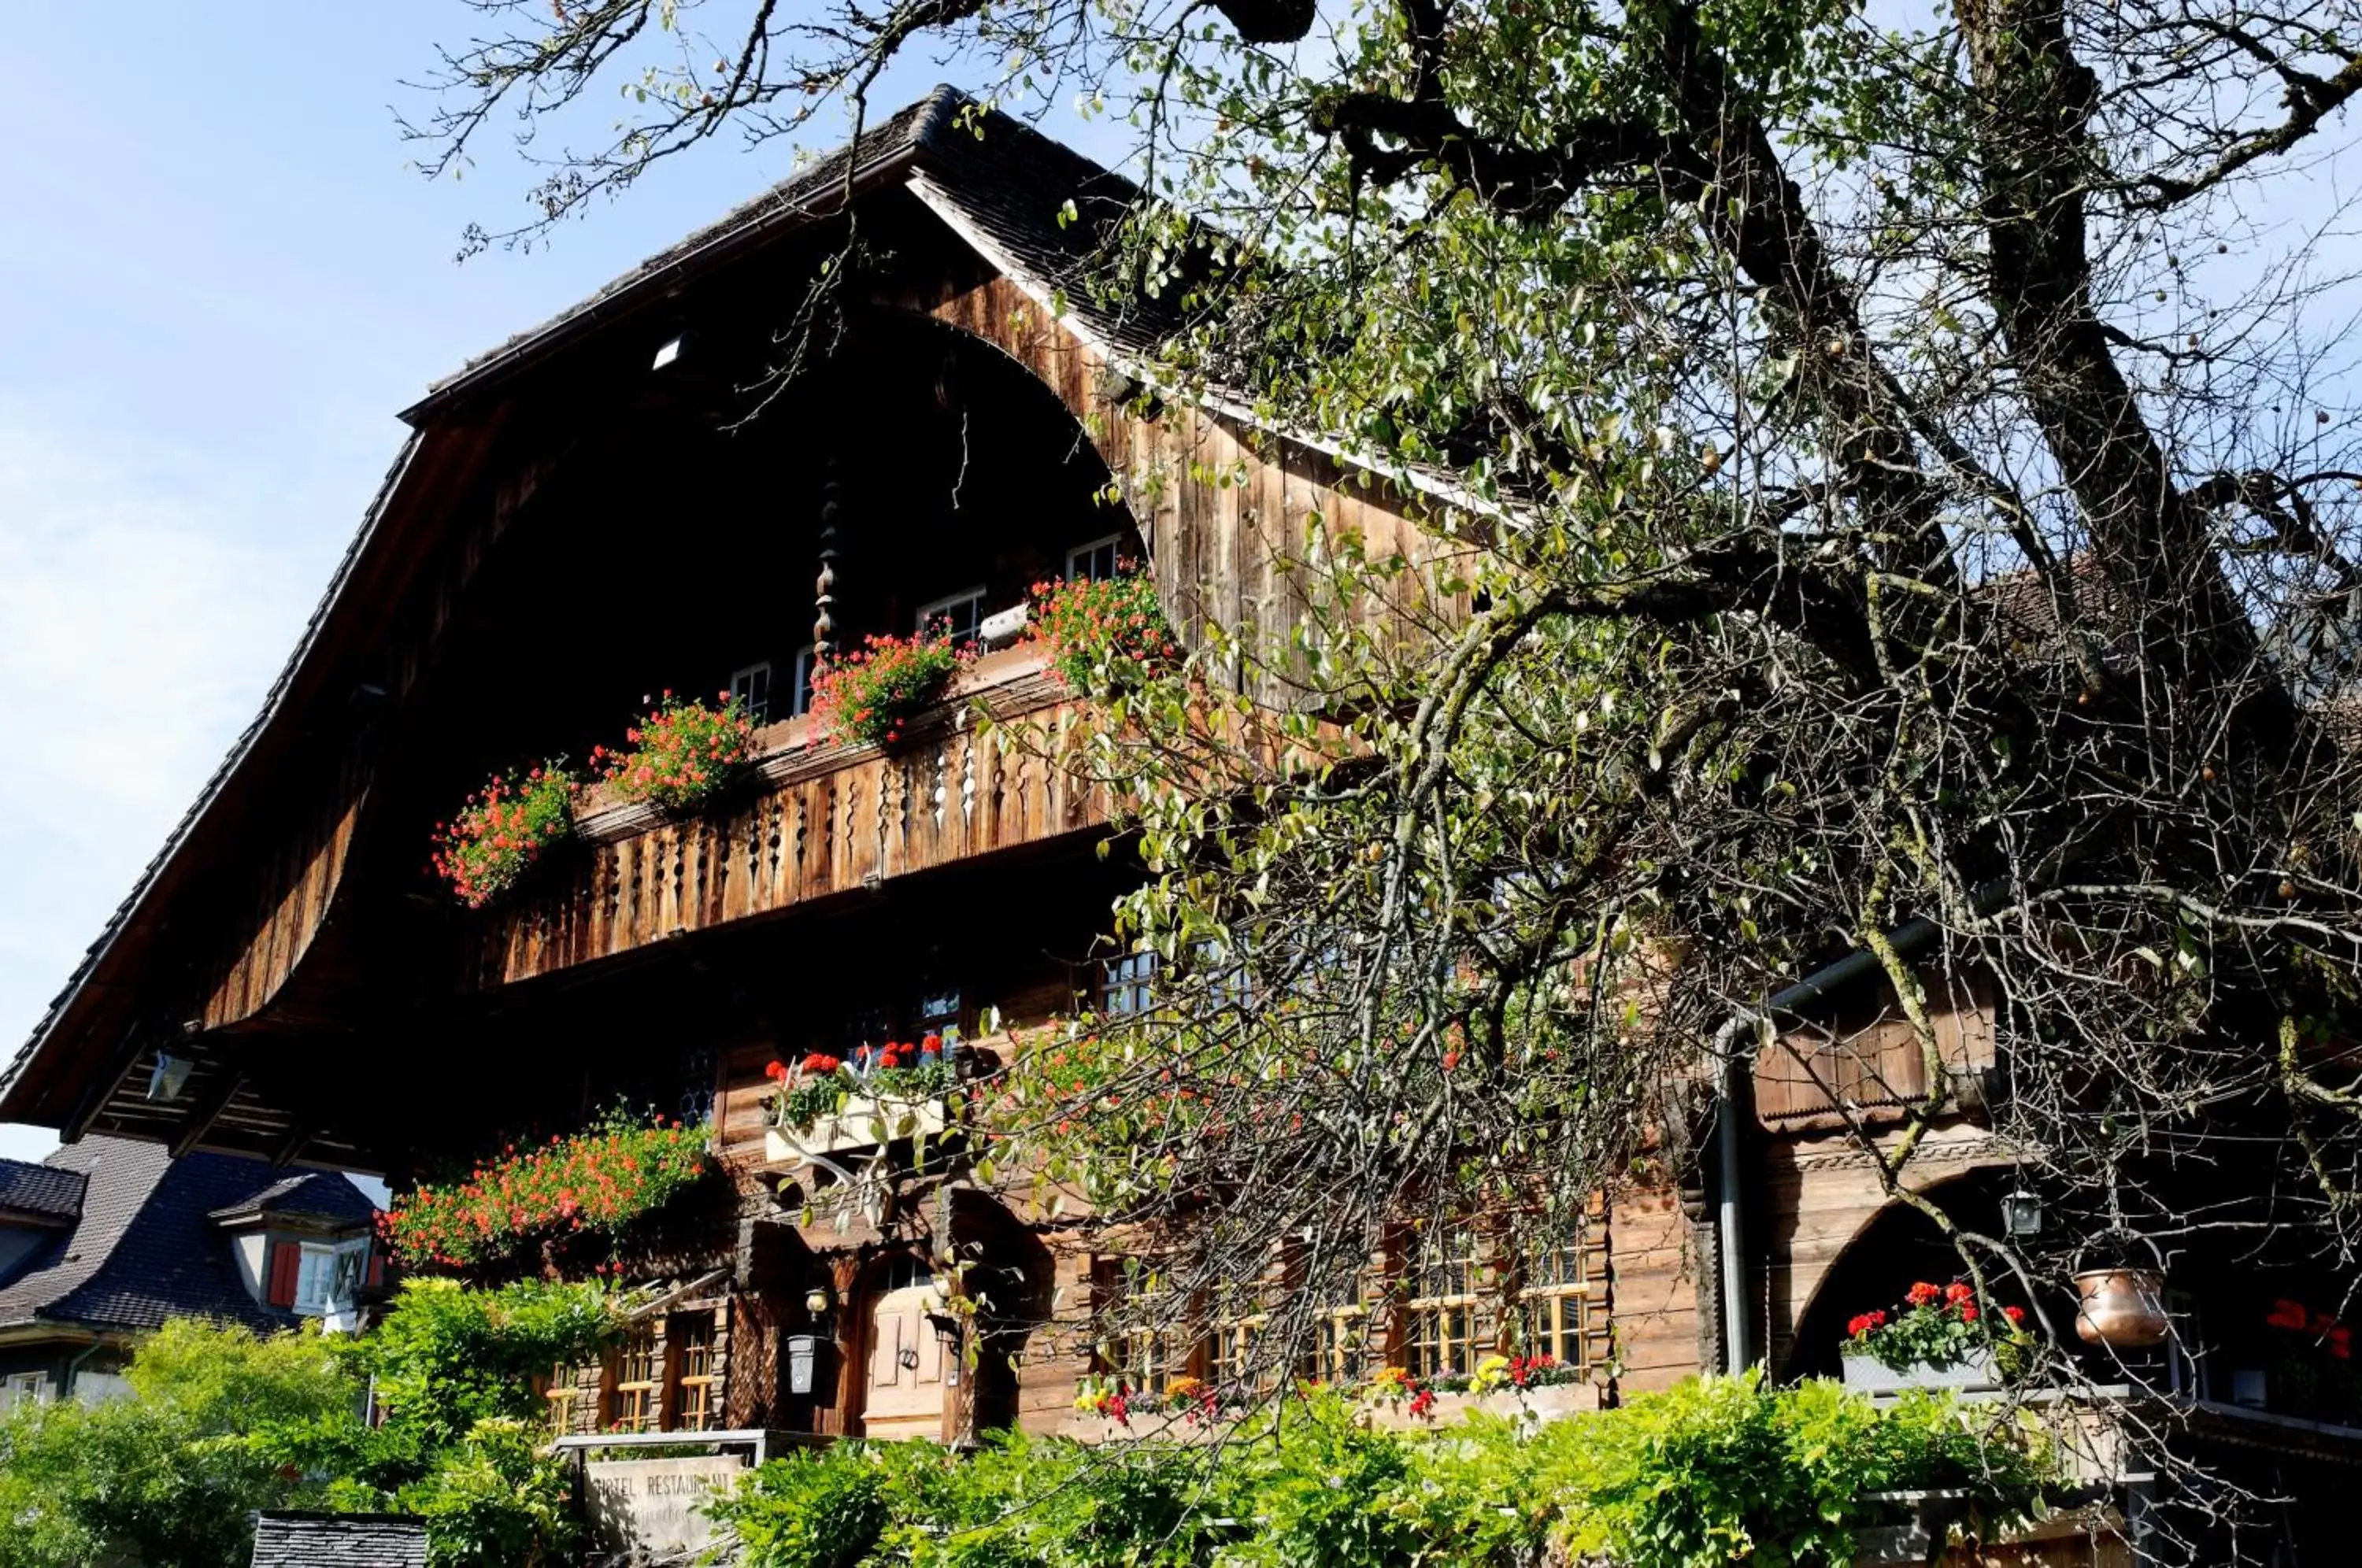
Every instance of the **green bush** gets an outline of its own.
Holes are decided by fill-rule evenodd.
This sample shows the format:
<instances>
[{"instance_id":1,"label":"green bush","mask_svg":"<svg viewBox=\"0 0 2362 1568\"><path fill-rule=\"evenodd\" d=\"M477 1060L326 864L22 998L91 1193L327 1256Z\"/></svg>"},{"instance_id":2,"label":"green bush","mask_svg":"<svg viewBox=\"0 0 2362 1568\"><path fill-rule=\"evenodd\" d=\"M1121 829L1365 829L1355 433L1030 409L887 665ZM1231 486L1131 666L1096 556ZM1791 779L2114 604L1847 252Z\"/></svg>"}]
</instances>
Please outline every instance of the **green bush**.
<instances>
[{"instance_id":1,"label":"green bush","mask_svg":"<svg viewBox=\"0 0 2362 1568\"><path fill-rule=\"evenodd\" d=\"M192 1568L241 1568L250 1555L252 1510L317 1504L324 1489L276 1456L269 1435L280 1429L352 1419L361 1390L315 1331L263 1337L239 1328L183 1320L168 1323L138 1350L127 1372L132 1396L88 1408L73 1401L17 1407L0 1424L0 1568L78 1568L108 1561Z\"/></svg>"},{"instance_id":2,"label":"green bush","mask_svg":"<svg viewBox=\"0 0 2362 1568\"><path fill-rule=\"evenodd\" d=\"M710 1507L736 1540L745 1568L1522 1568L1551 1557L1603 1559L1627 1568L1707 1568L1738 1560L1779 1567L1850 1563L1856 1529L1879 1520L1876 1492L1951 1486L1970 1490L1990 1527L2031 1514L2047 1470L2042 1446L2014 1427L1988 1428L1979 1410L1928 1395L1882 1410L1825 1381L1771 1390L1751 1375L1693 1381L1612 1411L1540 1426L1485 1417L1432 1434L1369 1431L1353 1406L1330 1394L1286 1404L1211 1446L1154 1441L1092 1448L1064 1441L1002 1436L967 1460L924 1444L844 1445L771 1462Z\"/></svg>"}]
</instances>

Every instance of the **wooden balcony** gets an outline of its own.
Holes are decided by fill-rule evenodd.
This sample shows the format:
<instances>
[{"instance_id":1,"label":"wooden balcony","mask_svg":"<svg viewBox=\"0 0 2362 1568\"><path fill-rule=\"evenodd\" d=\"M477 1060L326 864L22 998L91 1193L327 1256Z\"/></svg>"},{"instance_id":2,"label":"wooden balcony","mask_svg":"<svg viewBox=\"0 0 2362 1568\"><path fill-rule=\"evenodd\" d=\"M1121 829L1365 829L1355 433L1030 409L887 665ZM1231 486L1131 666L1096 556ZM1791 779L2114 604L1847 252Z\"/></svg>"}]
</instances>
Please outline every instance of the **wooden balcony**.
<instances>
[{"instance_id":1,"label":"wooden balcony","mask_svg":"<svg viewBox=\"0 0 2362 1568\"><path fill-rule=\"evenodd\" d=\"M973 710L980 703L996 718L1054 725L1080 704L1051 679L1037 650L1021 647L987 655L972 667L938 712L913 723L910 736L892 749L812 743L802 717L758 731L759 757L747 785L696 814L677 818L594 795L577 823L577 844L560 846L513 900L481 914L464 951L462 988L484 990L616 956L676 937L770 915L900 878L1102 827L1108 815L1105 796L1001 735L979 734Z\"/></svg>"}]
</instances>

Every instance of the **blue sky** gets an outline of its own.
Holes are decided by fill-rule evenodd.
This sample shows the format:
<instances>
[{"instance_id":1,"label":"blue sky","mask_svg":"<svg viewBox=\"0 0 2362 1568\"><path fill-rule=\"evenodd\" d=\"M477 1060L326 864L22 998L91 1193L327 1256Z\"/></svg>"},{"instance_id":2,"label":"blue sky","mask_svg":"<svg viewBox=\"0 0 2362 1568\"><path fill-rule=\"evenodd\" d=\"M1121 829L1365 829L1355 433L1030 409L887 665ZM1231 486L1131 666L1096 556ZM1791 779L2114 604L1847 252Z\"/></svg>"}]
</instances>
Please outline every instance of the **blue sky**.
<instances>
[{"instance_id":1,"label":"blue sky","mask_svg":"<svg viewBox=\"0 0 2362 1568\"><path fill-rule=\"evenodd\" d=\"M0 732L11 741L0 780L0 1052L11 1055L259 701L402 440L395 412L469 356L550 314L791 169L790 149L717 144L674 164L530 255L495 253L453 264L463 224L513 222L527 177L494 146L466 180L428 183L411 170L390 106L422 106L400 83L428 69L436 42L465 35L471 17L453 0L361 5L347 0L120 0L107 6L14 6L0 46ZM921 94L943 71L922 61L879 90L881 108ZM0 1126L0 1155L35 1157L55 1144L46 1131Z\"/></svg>"}]
</instances>

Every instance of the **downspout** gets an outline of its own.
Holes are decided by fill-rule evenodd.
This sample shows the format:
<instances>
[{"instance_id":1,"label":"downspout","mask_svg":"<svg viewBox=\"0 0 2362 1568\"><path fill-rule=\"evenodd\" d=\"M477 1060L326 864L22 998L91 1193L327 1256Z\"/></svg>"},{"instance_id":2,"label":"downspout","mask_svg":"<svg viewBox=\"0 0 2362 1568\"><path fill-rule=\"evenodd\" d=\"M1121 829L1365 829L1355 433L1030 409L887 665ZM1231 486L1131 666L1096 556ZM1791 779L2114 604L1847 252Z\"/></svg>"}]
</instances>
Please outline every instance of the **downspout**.
<instances>
[{"instance_id":1,"label":"downspout","mask_svg":"<svg viewBox=\"0 0 2362 1568\"><path fill-rule=\"evenodd\" d=\"M1776 1028L1781 1020L1796 1018L1851 985L1881 971L1880 957L1866 948L1858 949L1773 995L1759 1009L1736 1011L1716 1030L1711 1049L1723 1059L1716 1128L1719 1195L1716 1226L1726 1372L1736 1373L1753 1364L1748 1342L1743 1235L1741 1118L1749 1113L1752 1055L1741 1050L1741 1035ZM1890 931L1888 940L1898 956L1908 957L1933 944L1944 929L1927 917L1917 917ZM1970 905L1980 915L1992 913L2005 901L2009 884L1998 879L1977 889Z\"/></svg>"},{"instance_id":2,"label":"downspout","mask_svg":"<svg viewBox=\"0 0 2362 1568\"><path fill-rule=\"evenodd\" d=\"M83 1367L103 1346L103 1338L94 1337L91 1342L68 1362L61 1386L60 1397L61 1401L72 1397L74 1386Z\"/></svg>"}]
</instances>

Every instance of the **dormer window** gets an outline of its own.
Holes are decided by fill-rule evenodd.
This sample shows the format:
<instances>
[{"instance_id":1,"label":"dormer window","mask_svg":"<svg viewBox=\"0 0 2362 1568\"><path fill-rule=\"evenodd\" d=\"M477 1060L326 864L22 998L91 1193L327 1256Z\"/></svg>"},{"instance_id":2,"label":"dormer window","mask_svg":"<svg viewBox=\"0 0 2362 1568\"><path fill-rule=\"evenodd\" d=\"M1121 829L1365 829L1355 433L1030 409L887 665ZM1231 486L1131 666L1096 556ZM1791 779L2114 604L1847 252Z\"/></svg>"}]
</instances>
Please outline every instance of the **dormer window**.
<instances>
[{"instance_id":1,"label":"dormer window","mask_svg":"<svg viewBox=\"0 0 2362 1568\"><path fill-rule=\"evenodd\" d=\"M1065 577L1069 580L1108 580L1118 575L1120 536L1110 535L1074 547L1068 551Z\"/></svg>"},{"instance_id":2,"label":"dormer window","mask_svg":"<svg viewBox=\"0 0 2362 1568\"><path fill-rule=\"evenodd\" d=\"M921 606L915 617L915 630L921 635L946 636L955 646L976 641L985 615L986 590L980 584Z\"/></svg>"},{"instance_id":3,"label":"dormer window","mask_svg":"<svg viewBox=\"0 0 2362 1568\"><path fill-rule=\"evenodd\" d=\"M268 1305L292 1309L305 1316L327 1316L350 1308L361 1287L368 1263L369 1244L365 1239L338 1242L276 1241L270 1244L270 1264L265 1298Z\"/></svg>"}]
</instances>

